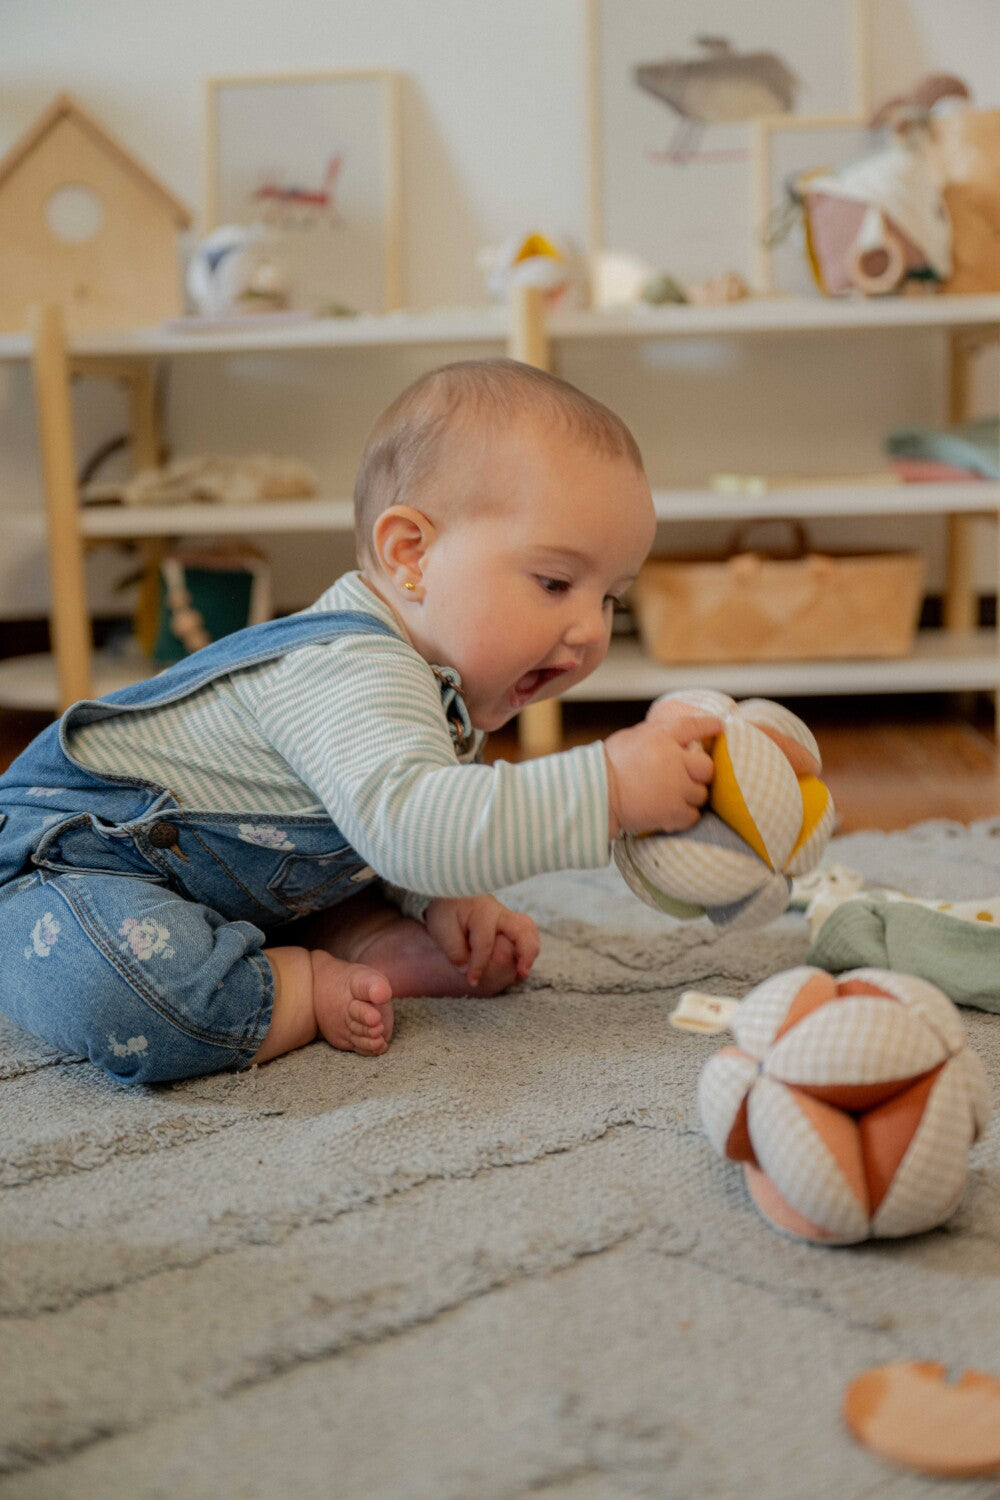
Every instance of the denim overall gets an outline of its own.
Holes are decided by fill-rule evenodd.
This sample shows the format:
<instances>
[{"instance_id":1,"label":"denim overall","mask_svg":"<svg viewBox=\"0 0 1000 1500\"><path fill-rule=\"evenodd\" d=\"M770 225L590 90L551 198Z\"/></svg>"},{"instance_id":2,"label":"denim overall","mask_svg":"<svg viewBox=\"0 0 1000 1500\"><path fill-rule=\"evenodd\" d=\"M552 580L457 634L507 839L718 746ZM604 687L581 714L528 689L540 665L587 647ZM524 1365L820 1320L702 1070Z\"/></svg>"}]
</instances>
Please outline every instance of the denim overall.
<instances>
[{"instance_id":1,"label":"denim overall","mask_svg":"<svg viewBox=\"0 0 1000 1500\"><path fill-rule=\"evenodd\" d=\"M213 643L155 677L97 700L80 701L29 745L0 779L0 1007L14 1022L69 1054L86 1057L122 1083L150 1083L247 1065L260 1047L270 1022L273 1000L272 970L261 952L269 929L347 899L376 877L326 814L265 815L181 810L170 790L140 778L93 771L76 762L67 751L69 730L122 712L176 703L215 679L347 632L392 635L391 628L365 613L316 611L248 628ZM452 737L458 744L469 723L452 673L437 668Z\"/></svg>"}]
</instances>

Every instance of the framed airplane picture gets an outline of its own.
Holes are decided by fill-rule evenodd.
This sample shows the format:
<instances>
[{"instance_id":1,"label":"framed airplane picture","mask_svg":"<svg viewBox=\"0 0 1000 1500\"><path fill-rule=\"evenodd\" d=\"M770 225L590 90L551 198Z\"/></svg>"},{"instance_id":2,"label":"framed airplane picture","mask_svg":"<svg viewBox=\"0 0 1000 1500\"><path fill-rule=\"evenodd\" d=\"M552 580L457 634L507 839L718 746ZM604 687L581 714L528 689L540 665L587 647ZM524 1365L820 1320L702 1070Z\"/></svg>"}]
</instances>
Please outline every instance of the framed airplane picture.
<instances>
[{"instance_id":1,"label":"framed airplane picture","mask_svg":"<svg viewBox=\"0 0 1000 1500\"><path fill-rule=\"evenodd\" d=\"M397 76L385 69L340 72L212 78L207 83L208 141L206 183L206 229L227 225L255 225L287 293L287 306L318 312L384 312L402 303Z\"/></svg>"}]
</instances>

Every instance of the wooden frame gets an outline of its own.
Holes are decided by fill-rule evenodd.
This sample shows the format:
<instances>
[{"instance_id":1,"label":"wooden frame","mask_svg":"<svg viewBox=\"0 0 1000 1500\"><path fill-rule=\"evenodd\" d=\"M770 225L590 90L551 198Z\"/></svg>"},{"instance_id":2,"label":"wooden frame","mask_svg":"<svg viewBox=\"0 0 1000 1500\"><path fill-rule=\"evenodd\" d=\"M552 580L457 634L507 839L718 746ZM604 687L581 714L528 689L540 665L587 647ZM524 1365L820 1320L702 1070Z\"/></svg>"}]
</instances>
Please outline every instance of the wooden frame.
<instances>
[{"instance_id":1,"label":"wooden frame","mask_svg":"<svg viewBox=\"0 0 1000 1500\"><path fill-rule=\"evenodd\" d=\"M750 277L755 267L749 223L759 199L747 164L756 158L748 121L710 124L712 148L702 150L677 98L667 100L689 132L667 150L653 150L648 132L666 129L653 110L659 100L641 98L639 88L621 88L626 55L632 64L670 48L683 50L700 29L731 26L733 38L745 33L766 38L759 15L739 0L720 0L708 22L703 7L689 0L666 7L654 0L633 0L626 6L611 0L588 0L588 83L590 126L589 249L599 303L602 261L608 254L623 253L683 281L737 270ZM867 0L842 0L839 7L807 8L811 51L808 72L793 49L788 57L794 71L802 76L802 90L827 107L818 114L824 119L840 106L854 121L865 116L868 106L868 61ZM804 9L789 1L788 18L802 26ZM835 52L822 38L841 38L839 71ZM783 113L781 120L816 118ZM827 29L816 36L817 17ZM669 193L663 171L670 170Z\"/></svg>"},{"instance_id":2,"label":"wooden frame","mask_svg":"<svg viewBox=\"0 0 1000 1500\"><path fill-rule=\"evenodd\" d=\"M799 167L804 171L820 167L833 171L875 149L867 114L856 114L799 117L772 116L759 118L751 126L753 143L752 206L751 232L752 244L752 286L759 293L815 291L808 269L804 246L798 250L799 276L781 278L776 271L774 250L766 239L766 228L783 195L782 183L791 174L787 165L776 165L777 142L801 133L813 143ZM843 159L834 161L827 143L831 137L841 137L831 153Z\"/></svg>"},{"instance_id":3,"label":"wooden frame","mask_svg":"<svg viewBox=\"0 0 1000 1500\"><path fill-rule=\"evenodd\" d=\"M205 229L225 224L263 222L277 261L287 273L291 306L320 312L334 308L379 314L402 305L401 197L399 160L398 75L388 70L362 69L312 73L215 77L207 80Z\"/></svg>"}]
</instances>

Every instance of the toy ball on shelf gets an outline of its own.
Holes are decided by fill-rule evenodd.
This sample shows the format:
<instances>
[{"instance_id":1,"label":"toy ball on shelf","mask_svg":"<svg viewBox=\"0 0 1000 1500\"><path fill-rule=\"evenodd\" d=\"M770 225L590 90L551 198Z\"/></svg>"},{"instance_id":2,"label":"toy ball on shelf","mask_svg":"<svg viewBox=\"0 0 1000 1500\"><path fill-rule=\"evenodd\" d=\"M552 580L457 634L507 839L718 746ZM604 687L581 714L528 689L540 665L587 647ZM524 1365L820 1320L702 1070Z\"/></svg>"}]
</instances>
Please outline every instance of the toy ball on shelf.
<instances>
[{"instance_id":1,"label":"toy ball on shelf","mask_svg":"<svg viewBox=\"0 0 1000 1500\"><path fill-rule=\"evenodd\" d=\"M804 875L818 864L833 830L834 806L828 789L819 778L820 758L816 740L803 722L783 706L761 698L739 702L709 689L671 694L654 704L648 717L680 717L695 713L713 714L723 719L723 730L710 745L715 774L706 808L695 827L679 833L623 834L614 845L615 860L628 886L646 903L677 918L708 916L717 926L759 926L782 914L789 902L792 877Z\"/></svg>"},{"instance_id":2,"label":"toy ball on shelf","mask_svg":"<svg viewBox=\"0 0 1000 1500\"><path fill-rule=\"evenodd\" d=\"M525 236L513 237L496 247L486 247L477 254L477 263L485 274L488 293L496 300L507 300L512 288L525 286L541 289L549 307L570 302L580 290L581 274L577 259L568 247L560 245L541 233L534 232Z\"/></svg>"},{"instance_id":3,"label":"toy ball on shelf","mask_svg":"<svg viewBox=\"0 0 1000 1500\"><path fill-rule=\"evenodd\" d=\"M968 1149L985 1129L989 1118L988 1088L981 1061L968 1046L959 1012L945 994L927 981L891 971L858 968L837 977L805 965L773 976L746 995L731 1024L737 1045L722 1048L703 1067L698 1086L699 1111L707 1137L721 1155L743 1164L751 1197L766 1220L795 1237L830 1245L920 1233L944 1222L957 1207L965 1187Z\"/></svg>"},{"instance_id":4,"label":"toy ball on shelf","mask_svg":"<svg viewBox=\"0 0 1000 1500\"><path fill-rule=\"evenodd\" d=\"M204 316L220 317L253 311L276 311L285 307L288 299L284 273L274 246L263 225L225 225L211 232L197 247L188 264L186 279L187 291L196 310Z\"/></svg>"}]
</instances>

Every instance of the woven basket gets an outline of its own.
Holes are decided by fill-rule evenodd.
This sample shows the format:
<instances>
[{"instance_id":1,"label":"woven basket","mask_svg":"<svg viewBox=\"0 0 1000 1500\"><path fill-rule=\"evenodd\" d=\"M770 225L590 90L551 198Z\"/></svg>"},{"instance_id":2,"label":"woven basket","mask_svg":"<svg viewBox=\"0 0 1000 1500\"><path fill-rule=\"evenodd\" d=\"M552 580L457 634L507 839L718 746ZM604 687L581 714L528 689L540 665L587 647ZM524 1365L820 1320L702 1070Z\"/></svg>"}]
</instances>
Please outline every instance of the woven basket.
<instances>
[{"instance_id":1,"label":"woven basket","mask_svg":"<svg viewBox=\"0 0 1000 1500\"><path fill-rule=\"evenodd\" d=\"M920 553L816 553L809 550L803 528L794 524L795 545L788 555L777 556L737 550L723 557L686 559L650 558L634 584L632 599L643 644L648 653L662 664L850 658L886 658L906 655L911 649L922 600L924 560Z\"/></svg>"}]
</instances>

